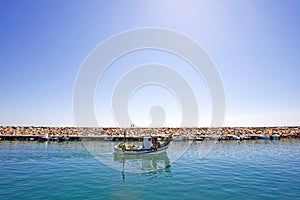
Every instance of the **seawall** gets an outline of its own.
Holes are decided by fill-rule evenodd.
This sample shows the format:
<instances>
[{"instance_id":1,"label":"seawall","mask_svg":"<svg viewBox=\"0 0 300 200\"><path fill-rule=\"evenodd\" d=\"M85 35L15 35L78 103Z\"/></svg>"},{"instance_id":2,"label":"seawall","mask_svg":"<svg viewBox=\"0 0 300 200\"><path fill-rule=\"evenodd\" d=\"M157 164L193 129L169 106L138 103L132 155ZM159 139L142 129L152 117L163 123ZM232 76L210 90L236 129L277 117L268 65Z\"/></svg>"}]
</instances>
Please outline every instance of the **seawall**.
<instances>
[{"instance_id":1,"label":"seawall","mask_svg":"<svg viewBox=\"0 0 300 200\"><path fill-rule=\"evenodd\" d=\"M137 138L152 135L161 135L165 136L170 135L174 137L195 138L207 138L215 136L232 139L233 135L238 135L247 138L257 139L262 136L270 136L275 134L283 138L300 138L300 126L263 127L233 127L211 128L118 128L92 127L88 128L80 127L48 127L26 126L0 126L0 139L8 139L12 140L20 138L31 140L35 140L46 135L50 137L58 137L67 136L75 140L79 138L92 139L110 139L115 138L119 139L123 137L124 131L126 129L126 137Z\"/></svg>"}]
</instances>

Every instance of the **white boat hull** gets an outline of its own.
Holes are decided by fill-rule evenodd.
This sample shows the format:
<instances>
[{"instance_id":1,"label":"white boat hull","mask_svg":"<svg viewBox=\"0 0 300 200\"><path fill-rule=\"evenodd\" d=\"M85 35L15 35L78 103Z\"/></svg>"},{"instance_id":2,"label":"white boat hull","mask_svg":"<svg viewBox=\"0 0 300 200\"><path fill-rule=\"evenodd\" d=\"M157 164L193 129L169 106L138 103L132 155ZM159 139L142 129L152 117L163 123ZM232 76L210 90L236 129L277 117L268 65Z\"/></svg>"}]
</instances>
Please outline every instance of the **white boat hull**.
<instances>
[{"instance_id":1,"label":"white boat hull","mask_svg":"<svg viewBox=\"0 0 300 200\"><path fill-rule=\"evenodd\" d=\"M168 145L155 149L154 148L148 149L142 149L132 150L128 150L118 147L118 145L115 146L114 149L116 153L123 154L133 155L148 154L156 154L164 152L166 152L170 144L166 144Z\"/></svg>"}]
</instances>

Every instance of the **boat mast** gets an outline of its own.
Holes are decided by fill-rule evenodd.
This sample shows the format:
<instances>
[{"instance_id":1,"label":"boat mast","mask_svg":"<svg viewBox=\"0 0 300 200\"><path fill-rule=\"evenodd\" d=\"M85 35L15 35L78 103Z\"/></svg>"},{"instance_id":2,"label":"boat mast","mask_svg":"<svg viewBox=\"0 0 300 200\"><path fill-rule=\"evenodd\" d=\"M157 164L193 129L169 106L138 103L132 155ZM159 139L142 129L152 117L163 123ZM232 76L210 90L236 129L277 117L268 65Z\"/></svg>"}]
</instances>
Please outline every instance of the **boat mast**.
<instances>
[{"instance_id":1,"label":"boat mast","mask_svg":"<svg viewBox=\"0 0 300 200\"><path fill-rule=\"evenodd\" d=\"M126 130L124 130L124 145L126 141Z\"/></svg>"}]
</instances>

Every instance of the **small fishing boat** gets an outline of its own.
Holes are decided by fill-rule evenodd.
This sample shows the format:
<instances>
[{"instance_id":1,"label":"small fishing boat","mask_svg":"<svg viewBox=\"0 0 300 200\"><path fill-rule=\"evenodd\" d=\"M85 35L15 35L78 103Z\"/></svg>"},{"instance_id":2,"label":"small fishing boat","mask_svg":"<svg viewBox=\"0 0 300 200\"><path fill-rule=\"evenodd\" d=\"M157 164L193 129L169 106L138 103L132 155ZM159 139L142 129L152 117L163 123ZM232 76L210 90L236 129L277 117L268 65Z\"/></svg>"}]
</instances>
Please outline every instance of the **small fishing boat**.
<instances>
[{"instance_id":1,"label":"small fishing boat","mask_svg":"<svg viewBox=\"0 0 300 200\"><path fill-rule=\"evenodd\" d=\"M156 137L144 137L143 140L143 145L141 146L131 145L126 143L126 133L124 133L124 142L120 143L114 147L115 152L121 154L129 154L133 155L146 154L155 154L163 152L165 152L168 148L170 144L171 139L168 137L167 137L163 139Z\"/></svg>"},{"instance_id":2,"label":"small fishing boat","mask_svg":"<svg viewBox=\"0 0 300 200\"><path fill-rule=\"evenodd\" d=\"M193 141L203 141L205 139L202 137L198 136L194 136L193 139Z\"/></svg>"},{"instance_id":3,"label":"small fishing boat","mask_svg":"<svg viewBox=\"0 0 300 200\"><path fill-rule=\"evenodd\" d=\"M233 137L233 140L241 140L242 138L240 134L235 134L231 137Z\"/></svg>"},{"instance_id":4,"label":"small fishing boat","mask_svg":"<svg viewBox=\"0 0 300 200\"><path fill-rule=\"evenodd\" d=\"M264 135L259 135L258 138L261 139L266 140L270 140L270 136L266 134Z\"/></svg>"},{"instance_id":5,"label":"small fishing boat","mask_svg":"<svg viewBox=\"0 0 300 200\"><path fill-rule=\"evenodd\" d=\"M172 140L175 141L182 141L183 139L183 137L181 135L177 134L173 135L173 136Z\"/></svg>"},{"instance_id":6,"label":"small fishing boat","mask_svg":"<svg viewBox=\"0 0 300 200\"><path fill-rule=\"evenodd\" d=\"M280 140L280 136L276 134L272 134L270 137L270 140Z\"/></svg>"},{"instance_id":7,"label":"small fishing boat","mask_svg":"<svg viewBox=\"0 0 300 200\"><path fill-rule=\"evenodd\" d=\"M64 136L60 136L56 139L59 139L56 141L60 142L69 141L69 136L66 136L62 135Z\"/></svg>"},{"instance_id":8,"label":"small fishing boat","mask_svg":"<svg viewBox=\"0 0 300 200\"><path fill-rule=\"evenodd\" d=\"M50 141L49 140L49 138L48 133L45 133L43 138L42 136L38 138L38 142Z\"/></svg>"}]
</instances>

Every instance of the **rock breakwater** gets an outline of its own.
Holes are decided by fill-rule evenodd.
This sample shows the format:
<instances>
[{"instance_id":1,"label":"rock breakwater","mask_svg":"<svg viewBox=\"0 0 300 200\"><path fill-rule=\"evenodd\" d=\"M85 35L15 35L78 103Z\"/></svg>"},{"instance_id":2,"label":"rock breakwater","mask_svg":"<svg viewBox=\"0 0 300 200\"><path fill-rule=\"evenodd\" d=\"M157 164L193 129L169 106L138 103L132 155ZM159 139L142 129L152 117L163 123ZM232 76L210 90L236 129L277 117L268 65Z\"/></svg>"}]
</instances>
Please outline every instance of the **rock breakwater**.
<instances>
[{"instance_id":1,"label":"rock breakwater","mask_svg":"<svg viewBox=\"0 0 300 200\"><path fill-rule=\"evenodd\" d=\"M152 135L160 135L165 136L170 135L174 137L179 137L185 139L204 138L220 137L226 139L233 139L237 135L241 138L254 139L263 138L261 137L276 135L282 138L300 138L300 126L284 127L233 127L211 128L120 128L90 127L47 127L25 126L0 126L0 138L11 137L9 138L26 137L30 137L35 138L42 137L46 135L50 137L60 137L65 136L94 139L95 138L105 139L122 138L125 130L127 137L136 138Z\"/></svg>"}]
</instances>

